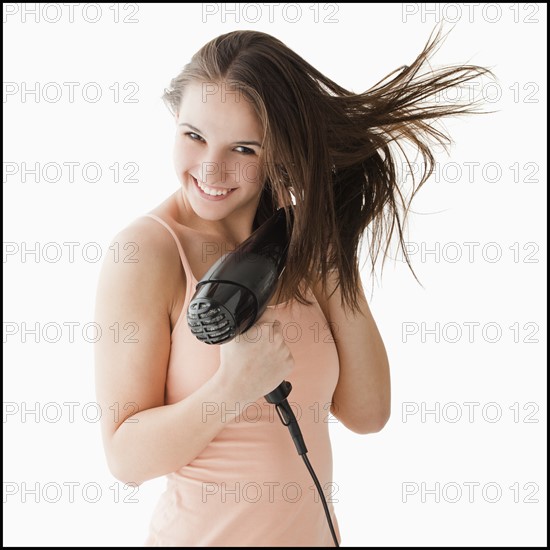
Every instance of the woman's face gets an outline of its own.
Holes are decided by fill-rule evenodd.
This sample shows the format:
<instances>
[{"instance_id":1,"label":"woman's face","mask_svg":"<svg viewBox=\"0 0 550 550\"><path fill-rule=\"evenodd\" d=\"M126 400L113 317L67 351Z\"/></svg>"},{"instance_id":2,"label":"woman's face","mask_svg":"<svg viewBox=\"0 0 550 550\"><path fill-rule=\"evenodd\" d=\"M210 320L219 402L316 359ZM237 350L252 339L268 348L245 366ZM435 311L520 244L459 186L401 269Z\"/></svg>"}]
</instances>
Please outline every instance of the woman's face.
<instances>
[{"instance_id":1,"label":"woman's face","mask_svg":"<svg viewBox=\"0 0 550 550\"><path fill-rule=\"evenodd\" d=\"M185 88L179 112L176 117L177 127L174 154L175 167L186 198L196 214L206 220L216 221L236 212L247 215L253 220L259 201L262 188L259 178L260 168L259 156L263 134L260 122L252 106L241 93L234 91L227 83L209 83L195 82Z\"/></svg>"}]
</instances>

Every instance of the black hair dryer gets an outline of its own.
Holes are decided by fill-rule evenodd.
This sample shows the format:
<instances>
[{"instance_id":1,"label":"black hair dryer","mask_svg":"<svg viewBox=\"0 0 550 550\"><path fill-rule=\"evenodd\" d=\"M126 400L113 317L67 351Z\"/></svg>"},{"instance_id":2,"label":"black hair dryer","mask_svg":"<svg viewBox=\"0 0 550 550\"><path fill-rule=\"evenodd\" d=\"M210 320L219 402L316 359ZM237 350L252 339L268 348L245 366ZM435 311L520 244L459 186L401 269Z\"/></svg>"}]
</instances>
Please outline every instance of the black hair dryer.
<instances>
[{"instance_id":1,"label":"black hair dryer","mask_svg":"<svg viewBox=\"0 0 550 550\"><path fill-rule=\"evenodd\" d=\"M221 344L248 330L264 312L269 301L275 292L278 280L284 270L289 240L287 233L285 211L281 208L233 251L225 254L213 265L197 284L196 290L188 308L187 319L190 330L198 339L208 344Z\"/></svg>"},{"instance_id":2,"label":"black hair dryer","mask_svg":"<svg viewBox=\"0 0 550 550\"><path fill-rule=\"evenodd\" d=\"M207 344L222 344L247 331L263 313L276 290L278 281L284 269L290 240L287 230L285 209L280 208L248 238L233 251L225 254L213 265L197 284L196 290L187 310L187 322L192 333L201 341ZM282 423L289 428L299 454L305 454L307 450L292 410L286 399L292 388L290 382L284 381L265 397L268 402L275 405ZM291 229L293 225L293 213L289 208Z\"/></svg>"},{"instance_id":3,"label":"black hair dryer","mask_svg":"<svg viewBox=\"0 0 550 550\"><path fill-rule=\"evenodd\" d=\"M290 239L288 231L285 211L282 207L269 219L253 232L251 236L242 243L233 251L222 256L208 271L198 283L193 297L190 302L187 313L187 322L192 333L201 341L207 344L223 344L249 329L263 313L276 290L278 280L284 271ZM293 386L288 382L284 381L264 398L275 406L281 422L288 428L298 453L304 461L313 479L322 502L335 546L339 546L337 538L321 485L307 457L307 449L296 418L287 400ZM289 209L290 235L294 224L293 211Z\"/></svg>"}]
</instances>

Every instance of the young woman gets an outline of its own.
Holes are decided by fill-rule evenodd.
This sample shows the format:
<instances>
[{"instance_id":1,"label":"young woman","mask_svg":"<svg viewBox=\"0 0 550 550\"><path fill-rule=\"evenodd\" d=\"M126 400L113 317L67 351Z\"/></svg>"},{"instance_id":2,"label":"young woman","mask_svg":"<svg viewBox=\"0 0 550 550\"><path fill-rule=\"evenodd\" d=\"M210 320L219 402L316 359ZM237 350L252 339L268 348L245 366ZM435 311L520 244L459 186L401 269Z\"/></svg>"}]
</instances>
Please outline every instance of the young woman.
<instances>
[{"instance_id":1,"label":"young woman","mask_svg":"<svg viewBox=\"0 0 550 550\"><path fill-rule=\"evenodd\" d=\"M146 546L333 546L321 500L286 428L263 397L286 379L294 386L289 398L298 419L313 467L328 496L332 482L332 463L327 418L329 412L354 433L365 434L381 431L390 416L390 376L386 350L362 290L357 249L366 230L373 264L381 248L385 250L395 230L403 246L402 228L408 205L398 185L400 152L406 142L420 152L427 168L410 198L429 176L433 159L429 142L445 144L447 137L433 125L440 117L474 111L473 103L446 105L429 100L448 87L459 86L489 71L477 66L450 67L422 73L428 59L442 41L441 31L434 35L412 65L400 69L363 94L351 93L331 81L273 36L253 31L236 31L219 36L200 49L163 95L173 114L176 128L174 159L180 187L161 204L123 230L113 240L138 246L137 263L105 261L98 286L96 320L104 326L131 324L139 329L134 338L96 344L97 400L105 410L117 403L122 413L115 423L103 416L102 432L109 468L120 481L139 484L165 474L168 482L152 520ZM197 340L187 327L186 312L198 281L221 255L236 248L279 208L292 209L294 221L286 265L277 290L265 313L248 332L223 345L209 345ZM341 540L333 507L328 503L337 538Z\"/></svg>"}]
</instances>

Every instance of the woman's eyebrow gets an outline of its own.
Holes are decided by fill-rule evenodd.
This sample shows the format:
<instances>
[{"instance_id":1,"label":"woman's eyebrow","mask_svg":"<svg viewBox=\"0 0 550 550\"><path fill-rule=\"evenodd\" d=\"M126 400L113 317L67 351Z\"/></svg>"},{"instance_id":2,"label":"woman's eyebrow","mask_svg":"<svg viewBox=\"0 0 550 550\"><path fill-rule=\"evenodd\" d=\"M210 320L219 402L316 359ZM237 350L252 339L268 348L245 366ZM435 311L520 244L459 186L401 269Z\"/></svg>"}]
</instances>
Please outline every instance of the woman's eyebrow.
<instances>
[{"instance_id":1,"label":"woman's eyebrow","mask_svg":"<svg viewBox=\"0 0 550 550\"><path fill-rule=\"evenodd\" d=\"M234 143L236 144L245 145L254 145L260 148L262 148L261 144L259 142L255 141L238 141Z\"/></svg>"},{"instance_id":2,"label":"woman's eyebrow","mask_svg":"<svg viewBox=\"0 0 550 550\"><path fill-rule=\"evenodd\" d=\"M262 146L259 142L255 141L251 141L242 140L234 142L235 144L248 145L253 145L262 148ZM191 129L191 130L200 134L203 134L203 132L197 128L188 123L184 122L183 123L179 123L178 126L186 126Z\"/></svg>"},{"instance_id":3,"label":"woman's eyebrow","mask_svg":"<svg viewBox=\"0 0 550 550\"><path fill-rule=\"evenodd\" d=\"M188 127L192 130L198 133L202 134L203 132L197 128L189 124L184 122L185 123L179 123L179 126L186 126Z\"/></svg>"}]
</instances>

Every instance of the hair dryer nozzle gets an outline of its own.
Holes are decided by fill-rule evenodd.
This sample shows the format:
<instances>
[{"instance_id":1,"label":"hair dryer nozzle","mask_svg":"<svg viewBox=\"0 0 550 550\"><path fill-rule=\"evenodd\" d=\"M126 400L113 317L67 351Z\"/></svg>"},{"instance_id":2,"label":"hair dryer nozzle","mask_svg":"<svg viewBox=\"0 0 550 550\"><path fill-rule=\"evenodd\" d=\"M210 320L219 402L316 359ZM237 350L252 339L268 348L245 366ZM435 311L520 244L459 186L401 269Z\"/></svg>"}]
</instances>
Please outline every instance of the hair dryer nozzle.
<instances>
[{"instance_id":1,"label":"hair dryer nozzle","mask_svg":"<svg viewBox=\"0 0 550 550\"><path fill-rule=\"evenodd\" d=\"M234 284L210 282L200 286L189 306L187 313L187 320L190 330L199 340L209 344L220 344L230 340L238 334L247 331L256 319L257 304L254 295L245 288Z\"/></svg>"}]
</instances>

